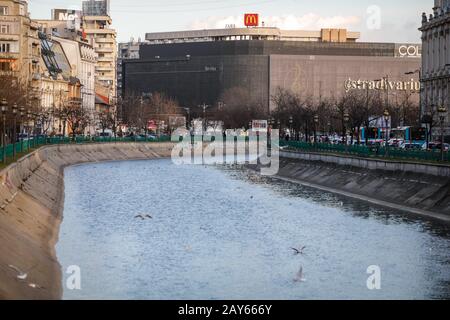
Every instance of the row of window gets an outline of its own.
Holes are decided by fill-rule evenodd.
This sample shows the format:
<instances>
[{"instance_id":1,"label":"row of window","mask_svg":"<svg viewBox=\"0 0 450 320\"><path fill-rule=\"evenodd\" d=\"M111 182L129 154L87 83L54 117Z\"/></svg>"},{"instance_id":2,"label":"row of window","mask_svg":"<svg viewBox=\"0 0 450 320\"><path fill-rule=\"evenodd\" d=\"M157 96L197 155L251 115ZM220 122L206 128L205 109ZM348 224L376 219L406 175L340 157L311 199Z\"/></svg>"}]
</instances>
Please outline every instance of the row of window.
<instances>
[{"instance_id":1,"label":"row of window","mask_svg":"<svg viewBox=\"0 0 450 320\"><path fill-rule=\"evenodd\" d=\"M0 53L7 53L11 52L11 47L10 43L0 43Z\"/></svg>"},{"instance_id":2,"label":"row of window","mask_svg":"<svg viewBox=\"0 0 450 320\"><path fill-rule=\"evenodd\" d=\"M5 16L10 14L9 11L9 7L5 6L0 6L0 16ZM19 5L19 15L23 16L24 14L25 16L25 7L23 5Z\"/></svg>"}]
</instances>

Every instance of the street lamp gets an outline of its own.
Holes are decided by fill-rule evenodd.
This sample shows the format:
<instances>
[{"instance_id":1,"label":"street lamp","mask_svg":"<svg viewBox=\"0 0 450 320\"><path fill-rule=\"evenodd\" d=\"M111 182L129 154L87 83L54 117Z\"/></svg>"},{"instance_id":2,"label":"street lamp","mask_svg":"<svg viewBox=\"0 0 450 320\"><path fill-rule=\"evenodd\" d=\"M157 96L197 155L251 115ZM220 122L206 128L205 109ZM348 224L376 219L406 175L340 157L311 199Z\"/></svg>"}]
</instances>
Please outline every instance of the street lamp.
<instances>
[{"instance_id":1,"label":"street lamp","mask_svg":"<svg viewBox=\"0 0 450 320\"><path fill-rule=\"evenodd\" d=\"M314 142L317 143L317 127L319 123L319 117L316 113L316 115L314 115Z\"/></svg>"},{"instance_id":2,"label":"street lamp","mask_svg":"<svg viewBox=\"0 0 450 320\"><path fill-rule=\"evenodd\" d=\"M385 120L386 130L385 135L386 144L385 146L387 151L389 140L389 130L388 123L389 125L390 114L388 110L386 109L383 114L384 120Z\"/></svg>"},{"instance_id":3,"label":"street lamp","mask_svg":"<svg viewBox=\"0 0 450 320\"><path fill-rule=\"evenodd\" d=\"M17 104L14 104L12 108L13 120L13 159L17 158L16 157L16 150L17 132L17 127L16 129L17 121L17 115L18 109Z\"/></svg>"},{"instance_id":4,"label":"street lamp","mask_svg":"<svg viewBox=\"0 0 450 320\"><path fill-rule=\"evenodd\" d=\"M24 136L23 138L22 134L24 130L24 126L25 122L24 123L25 113L25 108L26 107L22 106L19 108L20 112L20 121L21 119L20 131L21 139L20 137L21 145L21 152L23 152L23 146Z\"/></svg>"},{"instance_id":5,"label":"street lamp","mask_svg":"<svg viewBox=\"0 0 450 320\"><path fill-rule=\"evenodd\" d=\"M446 107L442 106L438 108L438 110L439 118L441 126L441 161L444 161L444 124L447 113L448 112Z\"/></svg>"},{"instance_id":6,"label":"street lamp","mask_svg":"<svg viewBox=\"0 0 450 320\"><path fill-rule=\"evenodd\" d=\"M2 160L5 165L6 161L6 114L8 110L7 103L6 99L3 98L1 102L1 110L3 122L3 132L2 136L3 150L3 158Z\"/></svg>"},{"instance_id":7,"label":"street lamp","mask_svg":"<svg viewBox=\"0 0 450 320\"><path fill-rule=\"evenodd\" d=\"M290 139L293 140L294 140L293 135L294 137L293 130L293 116L291 116L289 117L290 133L289 131L290 135Z\"/></svg>"},{"instance_id":8,"label":"street lamp","mask_svg":"<svg viewBox=\"0 0 450 320\"><path fill-rule=\"evenodd\" d=\"M346 125L349 121L350 120L350 116L348 112L344 112L343 117L343 135L342 142L345 144L347 144L347 130Z\"/></svg>"}]
</instances>

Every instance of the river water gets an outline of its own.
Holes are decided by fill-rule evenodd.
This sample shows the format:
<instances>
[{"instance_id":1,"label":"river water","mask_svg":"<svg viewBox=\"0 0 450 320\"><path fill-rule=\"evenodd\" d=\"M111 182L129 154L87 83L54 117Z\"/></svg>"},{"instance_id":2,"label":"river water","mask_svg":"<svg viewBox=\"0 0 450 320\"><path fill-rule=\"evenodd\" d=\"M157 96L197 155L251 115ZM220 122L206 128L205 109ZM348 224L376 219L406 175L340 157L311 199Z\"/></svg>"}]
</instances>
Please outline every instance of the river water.
<instances>
[{"instance_id":1,"label":"river water","mask_svg":"<svg viewBox=\"0 0 450 320\"><path fill-rule=\"evenodd\" d=\"M70 167L65 170L65 207L57 253L64 275L64 299L435 299L450 298L450 227L399 212L294 184L264 177L238 167L222 166L176 166L169 160L149 160L92 164ZM378 266L380 290L368 290L368 266ZM78 273L66 273L70 266L79 266L81 290L70 290L66 282L72 283ZM303 270L304 282L294 282L300 266ZM291 247L306 247L303 255L295 255ZM153 219L142 220L134 216L148 213Z\"/></svg>"}]
</instances>

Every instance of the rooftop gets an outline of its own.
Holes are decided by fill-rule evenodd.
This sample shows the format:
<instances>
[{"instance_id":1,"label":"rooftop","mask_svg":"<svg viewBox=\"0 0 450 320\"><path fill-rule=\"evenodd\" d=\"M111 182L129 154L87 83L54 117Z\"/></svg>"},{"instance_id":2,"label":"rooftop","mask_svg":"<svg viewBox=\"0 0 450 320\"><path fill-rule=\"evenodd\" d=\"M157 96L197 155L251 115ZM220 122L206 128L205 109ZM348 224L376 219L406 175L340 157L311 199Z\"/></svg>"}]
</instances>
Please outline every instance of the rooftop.
<instances>
[{"instance_id":1,"label":"rooftop","mask_svg":"<svg viewBox=\"0 0 450 320\"><path fill-rule=\"evenodd\" d=\"M324 29L317 31L293 30L282 30L278 28L260 27L256 28L238 28L216 29L203 30L181 31L170 32L146 33L146 41L151 44L209 41L244 40L274 40L297 41L324 42L356 42L360 37L360 32L350 32L345 29Z\"/></svg>"}]
</instances>

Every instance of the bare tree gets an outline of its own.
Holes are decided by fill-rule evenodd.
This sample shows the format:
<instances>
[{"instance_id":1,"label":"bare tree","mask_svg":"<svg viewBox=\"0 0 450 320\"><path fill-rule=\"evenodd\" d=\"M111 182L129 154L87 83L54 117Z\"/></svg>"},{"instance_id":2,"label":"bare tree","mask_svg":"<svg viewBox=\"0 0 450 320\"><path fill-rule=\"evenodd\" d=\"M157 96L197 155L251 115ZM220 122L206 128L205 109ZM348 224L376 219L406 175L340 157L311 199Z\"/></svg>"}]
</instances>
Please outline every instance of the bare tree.
<instances>
[{"instance_id":1,"label":"bare tree","mask_svg":"<svg viewBox=\"0 0 450 320\"><path fill-rule=\"evenodd\" d=\"M264 105L259 101L253 99L248 91L242 88L232 88L226 91L225 91L220 100L223 101L224 105L216 114L216 120L220 120L223 121L226 128L231 128L235 129L237 128L248 127L249 123L253 120L266 118L267 116Z\"/></svg>"}]
</instances>

